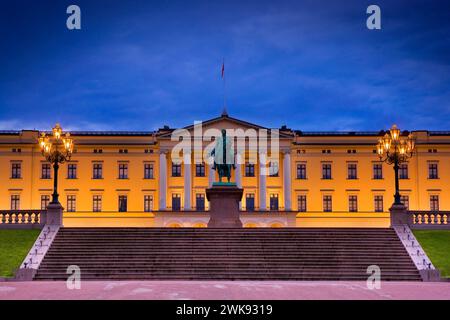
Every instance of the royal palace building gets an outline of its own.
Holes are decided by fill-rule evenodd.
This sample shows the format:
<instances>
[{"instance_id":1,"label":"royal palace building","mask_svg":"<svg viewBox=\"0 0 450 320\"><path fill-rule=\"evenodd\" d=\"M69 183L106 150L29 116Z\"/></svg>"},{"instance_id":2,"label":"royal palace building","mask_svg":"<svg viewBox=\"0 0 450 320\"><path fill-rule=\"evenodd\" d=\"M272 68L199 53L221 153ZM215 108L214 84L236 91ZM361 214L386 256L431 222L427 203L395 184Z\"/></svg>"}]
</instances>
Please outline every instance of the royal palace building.
<instances>
[{"instance_id":1,"label":"royal palace building","mask_svg":"<svg viewBox=\"0 0 450 320\"><path fill-rule=\"evenodd\" d=\"M288 128L270 129L231 117L225 114L202 123L202 131L227 129L247 133L267 132L267 152L261 153L259 135L258 147L252 147L252 137L244 137L245 152L238 155L239 159L231 179L244 190L241 206L244 225L248 227L280 227L284 226L313 227L317 226L338 227L366 226L377 227L389 227L389 209L393 202L394 186L394 171L391 165L380 161L376 150L378 141L385 132L306 132ZM167 126L152 132L94 131L71 131L74 142L73 156L59 170L59 198L64 208L64 226L140 226L205 227L208 220L208 203L205 192L217 178L210 165L196 158L195 145L201 149L212 142L197 138L195 125L184 127L182 132L190 134L192 147L182 151L182 161L173 161L173 151L183 138L173 138L177 131ZM42 155L38 143L40 132L35 130L0 131L0 210L45 209L51 198L54 177L52 168ZM450 210L450 132L418 130L412 131L416 142L415 152L408 162L401 165L399 171L401 200L411 210ZM277 157L272 157L273 133L277 133Z\"/></svg>"}]
</instances>

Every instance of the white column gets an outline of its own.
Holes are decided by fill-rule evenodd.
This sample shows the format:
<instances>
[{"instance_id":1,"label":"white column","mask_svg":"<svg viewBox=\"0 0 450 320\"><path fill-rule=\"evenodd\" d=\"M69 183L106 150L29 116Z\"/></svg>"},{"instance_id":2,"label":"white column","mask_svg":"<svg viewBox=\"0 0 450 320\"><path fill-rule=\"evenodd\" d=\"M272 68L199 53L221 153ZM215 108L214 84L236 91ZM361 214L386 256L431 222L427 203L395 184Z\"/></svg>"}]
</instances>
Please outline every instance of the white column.
<instances>
[{"instance_id":1,"label":"white column","mask_svg":"<svg viewBox=\"0 0 450 320\"><path fill-rule=\"evenodd\" d=\"M215 172L212 168L213 164L213 157L210 157L210 164L206 163L206 165L208 168L208 184L209 188L211 188L215 179Z\"/></svg>"},{"instance_id":2,"label":"white column","mask_svg":"<svg viewBox=\"0 0 450 320\"><path fill-rule=\"evenodd\" d=\"M191 153L187 153L183 155L184 171L184 198L185 196L184 203L184 209L187 210L191 210L191 187L192 189L191 182Z\"/></svg>"},{"instance_id":3,"label":"white column","mask_svg":"<svg viewBox=\"0 0 450 320\"><path fill-rule=\"evenodd\" d=\"M237 153L236 155L235 166L236 166L235 173L235 178L236 184L238 188L242 188L242 184L241 167L241 158L242 160L241 154ZM239 201L239 209L242 209L242 201Z\"/></svg>"},{"instance_id":4,"label":"white column","mask_svg":"<svg viewBox=\"0 0 450 320\"><path fill-rule=\"evenodd\" d=\"M241 167L241 156L238 152L238 154L236 154L236 158L235 165L236 166L235 173L235 180L238 188L242 188L242 184Z\"/></svg>"},{"instance_id":5,"label":"white column","mask_svg":"<svg viewBox=\"0 0 450 320\"><path fill-rule=\"evenodd\" d=\"M267 172L266 167L266 155L264 154L260 154L259 165L260 170L259 183L259 204L260 210L267 210L266 199L266 176Z\"/></svg>"},{"instance_id":6,"label":"white column","mask_svg":"<svg viewBox=\"0 0 450 320\"><path fill-rule=\"evenodd\" d=\"M166 205L167 183L167 162L165 150L160 152L159 165L159 210L164 210L166 209Z\"/></svg>"},{"instance_id":7,"label":"white column","mask_svg":"<svg viewBox=\"0 0 450 320\"><path fill-rule=\"evenodd\" d=\"M283 182L284 180L284 194L285 206L285 210L288 211L292 209L291 194L291 164L290 151L286 151L285 153L284 151L283 169L284 177Z\"/></svg>"}]
</instances>

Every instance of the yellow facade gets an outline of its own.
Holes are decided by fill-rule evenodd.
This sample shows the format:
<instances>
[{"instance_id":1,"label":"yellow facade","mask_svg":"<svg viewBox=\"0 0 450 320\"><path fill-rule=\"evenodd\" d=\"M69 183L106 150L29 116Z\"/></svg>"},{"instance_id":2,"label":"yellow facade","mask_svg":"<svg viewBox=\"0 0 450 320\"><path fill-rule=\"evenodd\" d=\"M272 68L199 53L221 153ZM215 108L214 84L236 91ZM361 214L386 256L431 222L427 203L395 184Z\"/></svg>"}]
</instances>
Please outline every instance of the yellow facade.
<instances>
[{"instance_id":1,"label":"yellow facade","mask_svg":"<svg viewBox=\"0 0 450 320\"><path fill-rule=\"evenodd\" d=\"M246 176L246 164L240 164L241 177L239 183L245 191L241 209L246 210L247 195L253 195L255 211L269 211L275 196L278 200L277 212L297 212L296 225L300 227L334 227L369 226L384 227L389 225L389 208L393 201L394 187L394 171L390 165L380 163L374 150L381 133L348 132L315 133L296 131L282 127L279 132L280 157L277 162L279 171L277 176L260 176L260 163L254 165L254 176ZM181 213L191 211L195 214L197 197L204 194L213 179L208 176L212 173L206 164L204 170L205 176L197 176L195 163L189 166L180 165L180 176L173 176L171 151L178 142L171 139L172 129L164 128L154 132L71 132L76 147L71 161L62 165L59 172L59 188L60 200L65 209L64 226L155 226L155 214L163 215L172 210L173 198L179 196ZM40 209L45 196L51 197L53 182L53 169L49 178L42 175L45 162L37 144L38 130L0 131L0 209ZM416 152L408 163L407 177L400 180L401 195L408 197L410 210L426 210L435 209L450 211L450 132L413 131L417 145ZM265 128L224 115L203 123L204 128L256 130ZM382 179L374 179L374 164L382 164ZM263 226L283 226L283 222L275 219L267 220ZM119 199L126 195L126 212L119 212ZM94 179L94 164L101 165L101 176ZM69 179L69 164L76 165L76 175ZM188 226L200 227L205 225L204 220L196 220ZM330 169L331 179L324 179L324 165ZM349 179L349 164L356 170L354 179ZM325 197L331 206L331 212L324 212ZM303 165L305 169L304 176L298 177L299 165ZM259 160L257 150L248 149L244 157L254 153ZM350 196L358 212L350 212ZM302 200L306 200L306 212L299 211ZM162 188L161 170L165 171L165 188ZM247 226L258 226L254 216ZM127 174L120 179L120 168L125 168ZM430 168L437 170L437 177L430 176ZM184 226L181 222L174 219L169 224ZM261 190L265 190L265 206L262 200ZM145 165L151 173L145 178ZM380 212L375 212L375 197ZM96 207L99 212L94 212L94 200L96 196ZM190 179L186 178L186 170L190 170ZM201 142L202 148L211 142ZM192 132L192 125L185 130ZM205 210L209 206L205 198ZM285 187L288 180L291 188ZM161 162L165 158L165 167ZM285 169L285 163L291 164Z\"/></svg>"}]
</instances>

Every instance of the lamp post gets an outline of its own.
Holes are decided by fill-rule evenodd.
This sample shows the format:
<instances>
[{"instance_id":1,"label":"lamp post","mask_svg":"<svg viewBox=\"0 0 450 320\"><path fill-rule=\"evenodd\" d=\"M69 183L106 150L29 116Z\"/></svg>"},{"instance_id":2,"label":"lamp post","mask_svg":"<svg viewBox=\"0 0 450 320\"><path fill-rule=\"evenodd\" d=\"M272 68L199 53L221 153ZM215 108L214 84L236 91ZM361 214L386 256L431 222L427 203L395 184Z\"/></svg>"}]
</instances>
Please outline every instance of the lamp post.
<instances>
[{"instance_id":1,"label":"lamp post","mask_svg":"<svg viewBox=\"0 0 450 320\"><path fill-rule=\"evenodd\" d=\"M56 204L60 205L58 197L59 197L57 189L58 187L58 173L59 165L65 162L70 160L73 150L73 139L70 138L70 134L68 133L63 134L61 126L57 123L52 129L52 134L47 136L45 132L42 132L41 136L39 139L39 144L42 154L46 159L49 162L53 165L54 173L54 188L52 196L52 200L50 204Z\"/></svg>"},{"instance_id":2,"label":"lamp post","mask_svg":"<svg viewBox=\"0 0 450 320\"><path fill-rule=\"evenodd\" d=\"M377 147L377 152L379 156L380 160L394 166L395 178L395 185L394 206L402 205L400 196L399 187L399 175L398 173L400 164L405 163L413 154L415 147L415 141L414 137L411 133L405 138L401 138L400 133L400 129L394 124L388 133L385 134L384 137L379 140Z\"/></svg>"}]
</instances>

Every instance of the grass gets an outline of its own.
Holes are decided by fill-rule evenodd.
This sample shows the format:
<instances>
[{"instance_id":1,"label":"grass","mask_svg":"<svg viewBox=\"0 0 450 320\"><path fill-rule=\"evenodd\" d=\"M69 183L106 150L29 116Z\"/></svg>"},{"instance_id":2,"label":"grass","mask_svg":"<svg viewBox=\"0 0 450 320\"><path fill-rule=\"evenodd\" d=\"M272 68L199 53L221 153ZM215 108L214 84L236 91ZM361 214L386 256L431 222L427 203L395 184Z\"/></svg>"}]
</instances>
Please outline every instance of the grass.
<instances>
[{"instance_id":1,"label":"grass","mask_svg":"<svg viewBox=\"0 0 450 320\"><path fill-rule=\"evenodd\" d=\"M441 271L441 277L450 277L450 230L414 230L413 232L415 236L419 242L434 265L436 267Z\"/></svg>"},{"instance_id":2,"label":"grass","mask_svg":"<svg viewBox=\"0 0 450 320\"><path fill-rule=\"evenodd\" d=\"M14 272L20 265L34 243L40 232L40 230L0 230L0 277L10 277L14 276Z\"/></svg>"}]
</instances>

